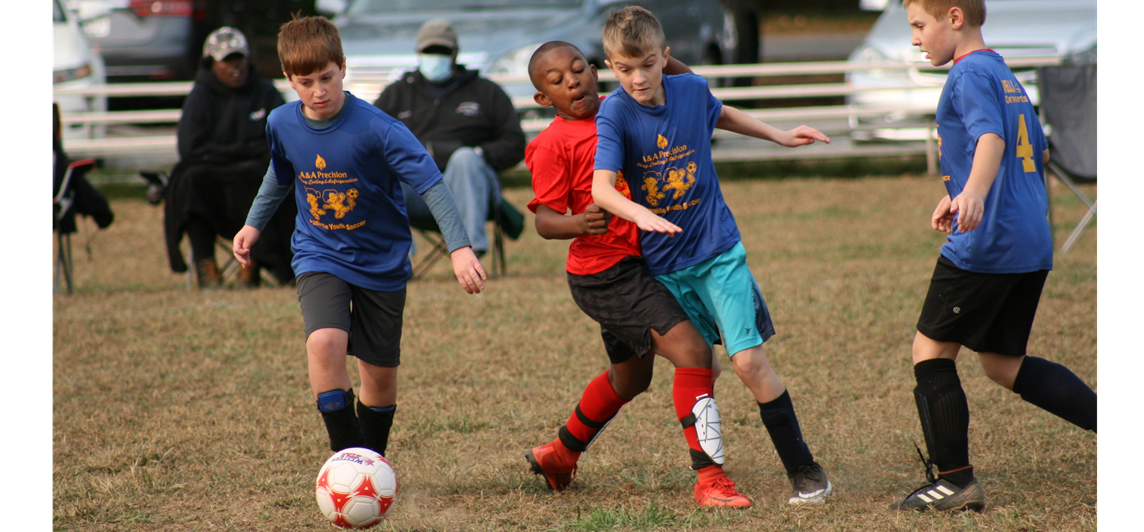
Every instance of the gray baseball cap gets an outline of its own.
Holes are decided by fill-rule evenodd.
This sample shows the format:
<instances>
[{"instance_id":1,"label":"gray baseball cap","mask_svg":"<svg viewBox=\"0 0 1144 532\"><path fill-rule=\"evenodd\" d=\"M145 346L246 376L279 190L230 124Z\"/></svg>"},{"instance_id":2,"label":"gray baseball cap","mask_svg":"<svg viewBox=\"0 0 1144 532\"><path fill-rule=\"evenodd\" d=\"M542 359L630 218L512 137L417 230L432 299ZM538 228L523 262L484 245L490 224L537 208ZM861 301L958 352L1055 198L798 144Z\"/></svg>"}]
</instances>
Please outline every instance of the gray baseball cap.
<instances>
[{"instance_id":1,"label":"gray baseball cap","mask_svg":"<svg viewBox=\"0 0 1144 532\"><path fill-rule=\"evenodd\" d=\"M218 61L223 61L228 56L234 53L239 53L245 56L249 57L250 53L246 37L236 28L223 26L208 34L203 46L203 57L209 56Z\"/></svg>"},{"instance_id":2,"label":"gray baseball cap","mask_svg":"<svg viewBox=\"0 0 1144 532\"><path fill-rule=\"evenodd\" d=\"M423 24L418 31L416 52L421 52L428 47L433 46L443 46L453 50L458 49L457 36L455 30L449 22L443 19L431 19Z\"/></svg>"}]
</instances>

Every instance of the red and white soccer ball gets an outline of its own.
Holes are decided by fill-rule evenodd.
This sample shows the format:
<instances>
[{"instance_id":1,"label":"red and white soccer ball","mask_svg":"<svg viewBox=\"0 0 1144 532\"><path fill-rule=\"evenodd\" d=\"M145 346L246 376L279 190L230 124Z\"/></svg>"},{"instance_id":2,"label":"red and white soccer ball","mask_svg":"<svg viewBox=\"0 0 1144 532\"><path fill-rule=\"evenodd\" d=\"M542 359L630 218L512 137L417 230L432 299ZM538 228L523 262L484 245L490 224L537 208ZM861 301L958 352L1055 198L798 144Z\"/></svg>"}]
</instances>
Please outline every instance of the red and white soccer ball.
<instances>
[{"instance_id":1,"label":"red and white soccer ball","mask_svg":"<svg viewBox=\"0 0 1144 532\"><path fill-rule=\"evenodd\" d=\"M383 456L369 449L355 447L342 450L331 456L322 467L316 479L316 498L320 511L334 525L342 528L359 529L371 528L384 519L397 494L397 482L393 468Z\"/></svg>"}]
</instances>

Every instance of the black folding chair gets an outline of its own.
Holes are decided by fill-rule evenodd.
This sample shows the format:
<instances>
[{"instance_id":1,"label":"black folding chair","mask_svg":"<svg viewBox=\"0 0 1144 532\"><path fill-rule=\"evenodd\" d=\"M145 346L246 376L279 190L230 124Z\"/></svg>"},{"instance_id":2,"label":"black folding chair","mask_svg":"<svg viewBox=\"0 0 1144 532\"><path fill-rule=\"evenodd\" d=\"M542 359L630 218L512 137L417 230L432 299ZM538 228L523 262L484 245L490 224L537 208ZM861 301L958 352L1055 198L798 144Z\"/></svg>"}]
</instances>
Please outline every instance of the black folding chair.
<instances>
[{"instance_id":1,"label":"black folding chair","mask_svg":"<svg viewBox=\"0 0 1144 532\"><path fill-rule=\"evenodd\" d=\"M86 159L67 163L62 154L57 154L57 163L66 163L67 167L60 182L55 188L55 194L53 198L53 229L57 237L57 253L53 293L59 293L62 275L68 295L73 292L73 257L71 247L71 234L76 232L76 190L72 185L82 178L82 175L95 166L95 159Z\"/></svg>"},{"instance_id":2,"label":"black folding chair","mask_svg":"<svg viewBox=\"0 0 1144 532\"><path fill-rule=\"evenodd\" d=\"M494 221L494 235L491 252L492 256L492 276L501 276L507 273L504 250L504 240L506 236L515 241L523 231L524 215L510 203L501 198L489 211L489 221ZM448 249L436 221L432 218L410 217L410 226L428 242L431 248L414 265L412 280L416 280L423 276L438 261L449 254Z\"/></svg>"}]
</instances>

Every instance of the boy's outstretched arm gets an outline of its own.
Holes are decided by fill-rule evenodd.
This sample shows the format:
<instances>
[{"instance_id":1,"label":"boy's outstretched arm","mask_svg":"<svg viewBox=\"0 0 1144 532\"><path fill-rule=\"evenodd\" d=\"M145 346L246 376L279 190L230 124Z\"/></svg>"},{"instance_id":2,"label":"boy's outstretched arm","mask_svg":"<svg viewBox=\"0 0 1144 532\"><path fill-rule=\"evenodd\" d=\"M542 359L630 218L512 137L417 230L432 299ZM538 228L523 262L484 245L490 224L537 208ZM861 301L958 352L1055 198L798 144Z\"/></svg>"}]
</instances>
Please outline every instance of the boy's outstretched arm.
<instances>
[{"instance_id":1,"label":"boy's outstretched arm","mask_svg":"<svg viewBox=\"0 0 1144 532\"><path fill-rule=\"evenodd\" d=\"M611 214L594 204L588 205L584 213L573 215L568 215L561 213L550 207L542 204L536 206L536 216L535 225L538 233L542 238L562 240L570 239L585 235L601 235L607 232Z\"/></svg>"},{"instance_id":2,"label":"boy's outstretched arm","mask_svg":"<svg viewBox=\"0 0 1144 532\"><path fill-rule=\"evenodd\" d=\"M483 280L487 279L487 275L472 249L453 196L444 181L439 181L423 193L422 197L438 225L450 251L450 258L456 278L466 292L470 294L478 294L484 289Z\"/></svg>"},{"instance_id":3,"label":"boy's outstretched arm","mask_svg":"<svg viewBox=\"0 0 1144 532\"><path fill-rule=\"evenodd\" d=\"M622 218L636 223L641 230L665 233L672 235L681 232L681 228L653 213L646 208L624 197L615 187L617 172L609 170L595 170L593 179L592 192L595 203L607 211Z\"/></svg>"},{"instance_id":4,"label":"boy's outstretched arm","mask_svg":"<svg viewBox=\"0 0 1144 532\"><path fill-rule=\"evenodd\" d=\"M976 228L982 219L984 208L984 201L997 175L1005 148L1005 140L993 133L985 133L978 139L969 178L964 189L955 197L951 199L948 212L952 214L957 213L958 229L962 232L967 232Z\"/></svg>"},{"instance_id":5,"label":"boy's outstretched arm","mask_svg":"<svg viewBox=\"0 0 1144 532\"><path fill-rule=\"evenodd\" d=\"M723 105L720 112L720 116L716 124L717 128L774 142L787 147L796 147L811 144L817 141L829 143L830 138L810 126L801 125L789 131L781 130L751 117L739 109Z\"/></svg>"}]
</instances>

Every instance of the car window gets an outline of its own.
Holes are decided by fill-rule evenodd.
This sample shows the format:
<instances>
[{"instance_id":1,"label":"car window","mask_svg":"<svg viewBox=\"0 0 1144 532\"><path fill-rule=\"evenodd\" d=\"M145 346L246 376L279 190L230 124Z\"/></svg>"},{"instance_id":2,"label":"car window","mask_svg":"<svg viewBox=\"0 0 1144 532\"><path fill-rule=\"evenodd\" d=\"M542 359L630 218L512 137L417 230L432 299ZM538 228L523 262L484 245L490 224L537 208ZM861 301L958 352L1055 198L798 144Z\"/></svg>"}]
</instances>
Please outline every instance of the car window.
<instances>
[{"instance_id":1,"label":"car window","mask_svg":"<svg viewBox=\"0 0 1144 532\"><path fill-rule=\"evenodd\" d=\"M385 13L418 11L499 8L542 7L578 7L583 0L360 0L352 3L348 10L351 14L384 12Z\"/></svg>"},{"instance_id":2,"label":"car window","mask_svg":"<svg viewBox=\"0 0 1144 532\"><path fill-rule=\"evenodd\" d=\"M53 22L66 22L64 12L58 0L53 0Z\"/></svg>"}]
</instances>

